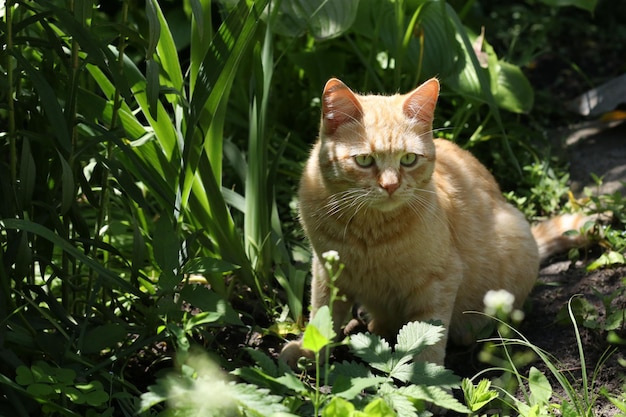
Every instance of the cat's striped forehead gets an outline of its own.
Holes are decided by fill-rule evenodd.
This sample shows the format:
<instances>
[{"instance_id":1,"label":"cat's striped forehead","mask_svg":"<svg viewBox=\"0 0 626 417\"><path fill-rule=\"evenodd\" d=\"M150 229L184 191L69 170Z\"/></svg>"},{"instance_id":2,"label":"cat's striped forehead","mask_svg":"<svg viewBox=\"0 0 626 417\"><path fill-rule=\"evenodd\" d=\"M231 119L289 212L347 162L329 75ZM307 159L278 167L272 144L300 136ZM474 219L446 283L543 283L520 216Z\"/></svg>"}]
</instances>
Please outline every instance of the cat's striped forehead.
<instances>
[{"instance_id":1,"label":"cat's striped forehead","mask_svg":"<svg viewBox=\"0 0 626 417\"><path fill-rule=\"evenodd\" d=\"M350 153L354 155L363 153L378 154L387 154L411 152L424 155L429 154L433 147L432 140L431 126L405 116L402 111L402 104L405 99L402 95L386 96L379 96L356 96L363 108L362 118L358 122L345 124L338 132L338 136L348 140L342 142L352 149Z\"/></svg>"}]
</instances>

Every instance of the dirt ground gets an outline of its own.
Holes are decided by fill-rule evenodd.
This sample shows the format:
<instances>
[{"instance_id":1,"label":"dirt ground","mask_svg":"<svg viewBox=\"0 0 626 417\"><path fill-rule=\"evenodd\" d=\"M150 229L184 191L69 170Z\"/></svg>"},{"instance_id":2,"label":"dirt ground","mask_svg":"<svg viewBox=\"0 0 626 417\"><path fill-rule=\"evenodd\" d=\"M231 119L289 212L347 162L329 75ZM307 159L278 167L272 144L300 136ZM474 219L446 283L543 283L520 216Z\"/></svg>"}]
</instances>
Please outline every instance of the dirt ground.
<instances>
[{"instance_id":1,"label":"dirt ground","mask_svg":"<svg viewBox=\"0 0 626 417\"><path fill-rule=\"evenodd\" d=\"M590 302L598 311L597 321L602 323L606 317L601 297L610 295L624 287L626 278L626 266L587 272L585 261L580 261L574 264L564 257L554 259L542 266L537 283L528 300L525 318L519 330L530 342L552 355L560 370L567 373L574 387L581 386L581 361L573 325L564 315L569 300L576 295ZM585 187L592 189L595 194L618 193L626 196L626 122L601 122L593 121L556 133L557 146L561 146L570 165L571 188L577 196L581 196ZM598 395L600 388L605 388L611 393L618 395L624 392L626 369L626 346L608 344L606 339L607 333L597 329L591 330L579 325L585 359L589 384L595 383L590 395ZM477 344L469 351L453 351L448 353L449 362L448 366L463 376L471 377L488 366L478 360L478 352L483 348ZM618 414L618 409L603 396L599 396L595 402L594 416L610 417ZM535 366L549 376L558 403L558 396L567 397L545 365L538 359L523 368L526 373L530 366ZM626 299L622 294L612 300L612 309L626 309ZM590 176L591 172L604 179L599 188ZM595 259L602 252L592 248L587 259ZM603 364L603 357L608 350L612 353ZM625 337L624 328L618 335Z\"/></svg>"}]
</instances>

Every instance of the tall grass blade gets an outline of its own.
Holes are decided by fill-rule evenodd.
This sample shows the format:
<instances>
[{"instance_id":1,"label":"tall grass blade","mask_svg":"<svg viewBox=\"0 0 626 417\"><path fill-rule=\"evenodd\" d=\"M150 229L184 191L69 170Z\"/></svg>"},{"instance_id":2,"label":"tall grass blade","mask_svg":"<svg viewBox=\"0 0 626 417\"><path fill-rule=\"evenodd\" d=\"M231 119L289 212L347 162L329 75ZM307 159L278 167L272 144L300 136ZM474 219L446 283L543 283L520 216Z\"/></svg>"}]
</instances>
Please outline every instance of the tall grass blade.
<instances>
[{"instance_id":1,"label":"tall grass blade","mask_svg":"<svg viewBox=\"0 0 626 417\"><path fill-rule=\"evenodd\" d=\"M271 228L270 215L272 204L272 197L271 188L268 182L268 134L266 128L266 120L268 112L268 98L273 72L273 55L270 28L268 24L263 42L255 48L254 61L254 72L252 82L252 101L250 109L250 120L248 150L248 168L245 185L246 213L244 224L245 243L248 256L252 261L258 276L266 278L271 264L270 232Z\"/></svg>"}]
</instances>

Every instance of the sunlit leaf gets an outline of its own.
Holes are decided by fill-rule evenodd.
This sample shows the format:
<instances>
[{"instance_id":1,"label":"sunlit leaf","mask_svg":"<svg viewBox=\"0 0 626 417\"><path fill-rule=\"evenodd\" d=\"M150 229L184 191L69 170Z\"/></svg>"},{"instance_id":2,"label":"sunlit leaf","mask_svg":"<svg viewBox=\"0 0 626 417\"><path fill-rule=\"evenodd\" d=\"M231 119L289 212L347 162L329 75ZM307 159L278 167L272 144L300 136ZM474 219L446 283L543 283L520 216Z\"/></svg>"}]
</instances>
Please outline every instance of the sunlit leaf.
<instances>
[{"instance_id":1,"label":"sunlit leaf","mask_svg":"<svg viewBox=\"0 0 626 417\"><path fill-rule=\"evenodd\" d=\"M533 366L530 370L529 373L528 385L531 392L530 403L533 404L548 404L552 396L552 388L547 378L543 373Z\"/></svg>"},{"instance_id":2,"label":"sunlit leaf","mask_svg":"<svg viewBox=\"0 0 626 417\"><path fill-rule=\"evenodd\" d=\"M322 306L315 314L314 318L310 321L305 330L302 342L303 348L317 353L323 348L332 342L335 335L331 316L328 306Z\"/></svg>"},{"instance_id":3,"label":"sunlit leaf","mask_svg":"<svg viewBox=\"0 0 626 417\"><path fill-rule=\"evenodd\" d=\"M348 30L355 21L360 0L335 1L321 0L292 0L280 2L280 9L273 28L277 33L287 36L300 36L307 32L316 39L321 40L330 39L339 36Z\"/></svg>"}]
</instances>

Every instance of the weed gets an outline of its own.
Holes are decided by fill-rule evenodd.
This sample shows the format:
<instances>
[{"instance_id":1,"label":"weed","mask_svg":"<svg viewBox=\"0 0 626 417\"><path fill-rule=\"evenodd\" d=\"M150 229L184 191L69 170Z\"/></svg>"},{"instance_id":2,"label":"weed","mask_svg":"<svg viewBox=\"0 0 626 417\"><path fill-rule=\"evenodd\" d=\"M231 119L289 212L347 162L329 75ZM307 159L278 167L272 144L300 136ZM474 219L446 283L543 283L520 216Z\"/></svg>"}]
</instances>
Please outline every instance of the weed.
<instances>
[{"instance_id":1,"label":"weed","mask_svg":"<svg viewBox=\"0 0 626 417\"><path fill-rule=\"evenodd\" d=\"M575 333L580 363L580 379L561 367L558 360L529 341L524 336L501 320L496 321L513 331L515 337L502 337L491 340L499 344L506 356L510 357L509 352L513 346L519 346L529 349L540 359L564 393L564 397L553 399L553 389L545 374L534 367L530 368L529 377L524 377L519 370L519 366L511 359L509 368L496 368L509 373L518 380L523 400L518 399L510 390L504 392L503 402L512 406L521 416L555 415L556 409L561 415L570 417L581 416L593 417L593 408L600 394L596 385L598 373L610 355L610 352L605 353L595 367L592 376L588 374L587 365L583 347L573 306L574 297L568 304L568 314Z\"/></svg>"}]
</instances>

